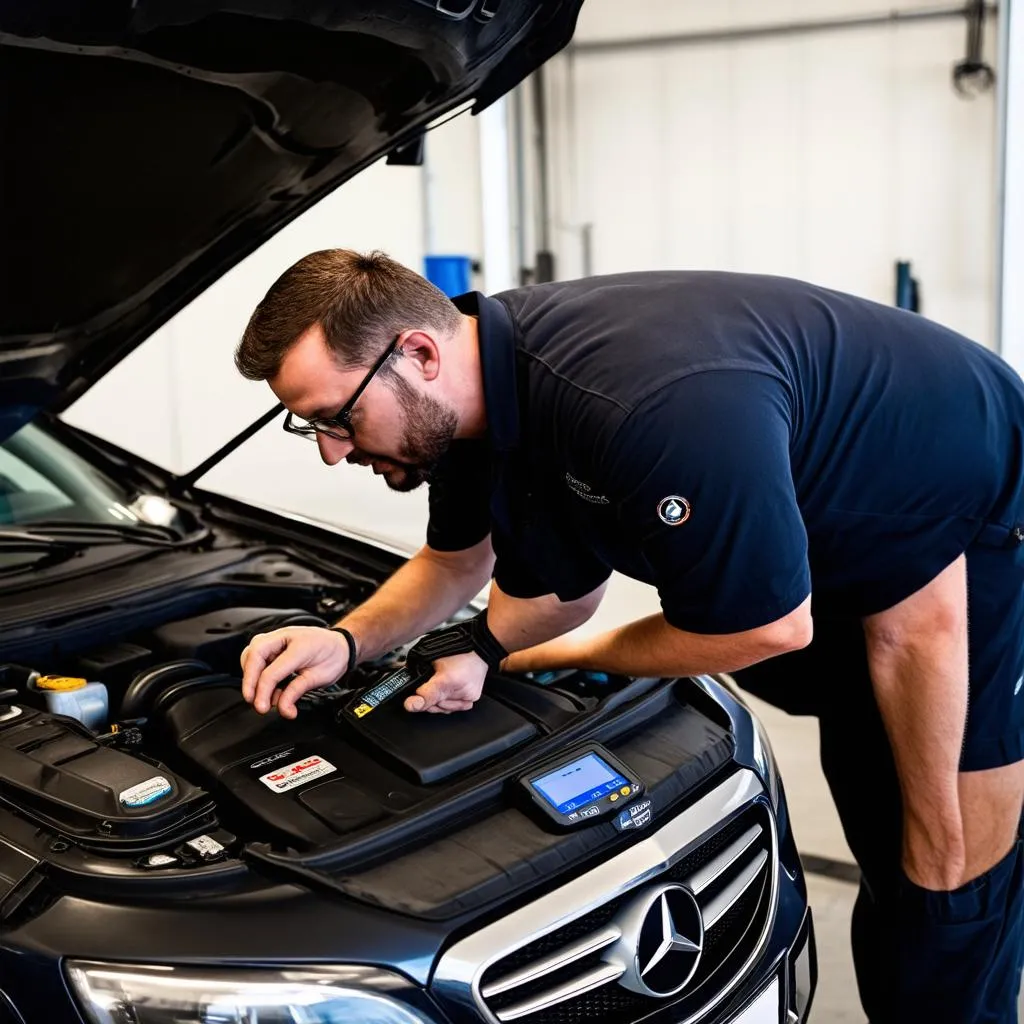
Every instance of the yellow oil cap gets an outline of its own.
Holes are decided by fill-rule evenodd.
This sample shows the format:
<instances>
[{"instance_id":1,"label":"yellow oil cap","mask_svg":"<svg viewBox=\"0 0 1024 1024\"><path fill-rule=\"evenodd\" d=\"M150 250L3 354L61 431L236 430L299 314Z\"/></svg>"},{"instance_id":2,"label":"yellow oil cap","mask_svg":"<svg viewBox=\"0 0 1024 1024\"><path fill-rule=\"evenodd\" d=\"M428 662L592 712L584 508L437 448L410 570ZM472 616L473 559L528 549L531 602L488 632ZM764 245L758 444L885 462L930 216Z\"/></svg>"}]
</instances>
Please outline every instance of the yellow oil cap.
<instances>
[{"instance_id":1,"label":"yellow oil cap","mask_svg":"<svg viewBox=\"0 0 1024 1024\"><path fill-rule=\"evenodd\" d=\"M87 684L87 680L83 678L49 675L43 675L36 679L34 685L38 690L59 691L72 691L84 688Z\"/></svg>"}]
</instances>

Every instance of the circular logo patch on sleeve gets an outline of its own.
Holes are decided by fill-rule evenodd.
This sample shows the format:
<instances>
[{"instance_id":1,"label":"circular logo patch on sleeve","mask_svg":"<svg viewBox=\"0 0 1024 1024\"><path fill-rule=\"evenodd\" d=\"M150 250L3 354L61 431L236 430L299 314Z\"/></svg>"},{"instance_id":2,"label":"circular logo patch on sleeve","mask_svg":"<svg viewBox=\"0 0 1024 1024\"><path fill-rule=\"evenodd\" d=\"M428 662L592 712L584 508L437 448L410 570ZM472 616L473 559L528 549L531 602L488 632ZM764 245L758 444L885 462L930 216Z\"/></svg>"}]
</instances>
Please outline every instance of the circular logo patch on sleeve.
<instances>
[{"instance_id":1,"label":"circular logo patch on sleeve","mask_svg":"<svg viewBox=\"0 0 1024 1024\"><path fill-rule=\"evenodd\" d=\"M687 521L691 514L691 506L689 501L684 497L677 495L668 495L657 504L657 513L662 522L670 526L677 526Z\"/></svg>"}]
</instances>

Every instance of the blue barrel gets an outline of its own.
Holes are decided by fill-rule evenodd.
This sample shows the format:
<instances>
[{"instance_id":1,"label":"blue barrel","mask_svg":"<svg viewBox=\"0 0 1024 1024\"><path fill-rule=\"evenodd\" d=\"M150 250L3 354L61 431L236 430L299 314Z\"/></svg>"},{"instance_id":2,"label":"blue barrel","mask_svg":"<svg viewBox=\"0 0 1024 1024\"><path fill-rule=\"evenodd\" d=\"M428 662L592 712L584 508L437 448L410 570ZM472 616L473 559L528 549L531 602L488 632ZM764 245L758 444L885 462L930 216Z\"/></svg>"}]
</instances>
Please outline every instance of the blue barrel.
<instances>
[{"instance_id":1,"label":"blue barrel","mask_svg":"<svg viewBox=\"0 0 1024 1024\"><path fill-rule=\"evenodd\" d=\"M470 257L459 255L426 255L424 259L425 267L424 276L447 296L452 297L466 293L471 290L471 279L472 261Z\"/></svg>"}]
</instances>

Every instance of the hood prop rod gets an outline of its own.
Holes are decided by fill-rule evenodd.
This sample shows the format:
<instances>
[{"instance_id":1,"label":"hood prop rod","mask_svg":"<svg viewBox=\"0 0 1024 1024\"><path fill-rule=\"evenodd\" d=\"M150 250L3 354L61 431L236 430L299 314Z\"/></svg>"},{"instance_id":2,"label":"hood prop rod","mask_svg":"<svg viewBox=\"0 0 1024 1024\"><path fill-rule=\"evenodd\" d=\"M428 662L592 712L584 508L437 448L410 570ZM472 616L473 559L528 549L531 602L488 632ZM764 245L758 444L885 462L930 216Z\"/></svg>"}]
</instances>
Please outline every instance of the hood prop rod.
<instances>
[{"instance_id":1,"label":"hood prop rod","mask_svg":"<svg viewBox=\"0 0 1024 1024\"><path fill-rule=\"evenodd\" d=\"M169 489L173 495L180 496L190 492L195 483L219 463L280 414L284 407L282 403L278 403L271 409L245 428L192 470L175 478Z\"/></svg>"}]
</instances>

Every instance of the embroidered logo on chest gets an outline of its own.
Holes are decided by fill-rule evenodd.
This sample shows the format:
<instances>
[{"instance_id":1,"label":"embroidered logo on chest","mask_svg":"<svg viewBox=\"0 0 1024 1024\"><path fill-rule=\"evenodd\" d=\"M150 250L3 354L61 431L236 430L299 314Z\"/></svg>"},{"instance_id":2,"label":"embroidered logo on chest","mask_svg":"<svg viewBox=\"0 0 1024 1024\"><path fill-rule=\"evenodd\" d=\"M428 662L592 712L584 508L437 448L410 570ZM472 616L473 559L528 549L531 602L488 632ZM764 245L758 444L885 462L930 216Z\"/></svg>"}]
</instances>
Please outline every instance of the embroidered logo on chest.
<instances>
[{"instance_id":1,"label":"embroidered logo on chest","mask_svg":"<svg viewBox=\"0 0 1024 1024\"><path fill-rule=\"evenodd\" d=\"M595 494L590 486L577 478L567 471L565 477L566 482L570 489L579 497L585 501L594 504L608 504L609 500L606 496Z\"/></svg>"},{"instance_id":2,"label":"embroidered logo on chest","mask_svg":"<svg viewBox=\"0 0 1024 1024\"><path fill-rule=\"evenodd\" d=\"M692 511L690 502L684 497L677 495L668 495L657 504L657 513L662 522L669 526L678 526L687 521L690 517Z\"/></svg>"}]
</instances>

